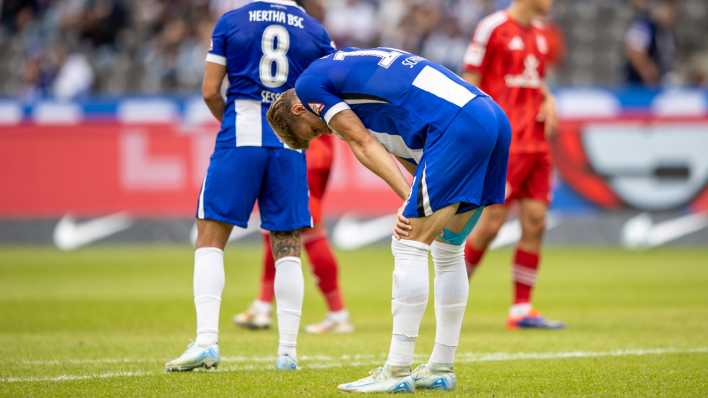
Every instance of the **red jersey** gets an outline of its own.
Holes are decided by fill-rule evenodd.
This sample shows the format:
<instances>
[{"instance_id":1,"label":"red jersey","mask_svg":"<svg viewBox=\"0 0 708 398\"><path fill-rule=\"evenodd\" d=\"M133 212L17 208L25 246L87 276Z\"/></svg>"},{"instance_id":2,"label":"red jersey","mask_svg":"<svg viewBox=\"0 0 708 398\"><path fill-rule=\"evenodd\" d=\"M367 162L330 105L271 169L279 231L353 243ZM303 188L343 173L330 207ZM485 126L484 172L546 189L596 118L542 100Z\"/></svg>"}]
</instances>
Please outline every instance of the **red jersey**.
<instances>
[{"instance_id":1,"label":"red jersey","mask_svg":"<svg viewBox=\"0 0 708 398\"><path fill-rule=\"evenodd\" d=\"M480 22L474 34L464 59L465 71L481 74L480 88L487 93L503 108L510 120L512 127L512 140L510 153L522 153L545 152L549 150L544 131L544 125L536 120L543 100L542 86L549 49L546 34L542 25L536 22L526 27L515 21L504 11L500 11L487 17Z\"/></svg>"}]
</instances>

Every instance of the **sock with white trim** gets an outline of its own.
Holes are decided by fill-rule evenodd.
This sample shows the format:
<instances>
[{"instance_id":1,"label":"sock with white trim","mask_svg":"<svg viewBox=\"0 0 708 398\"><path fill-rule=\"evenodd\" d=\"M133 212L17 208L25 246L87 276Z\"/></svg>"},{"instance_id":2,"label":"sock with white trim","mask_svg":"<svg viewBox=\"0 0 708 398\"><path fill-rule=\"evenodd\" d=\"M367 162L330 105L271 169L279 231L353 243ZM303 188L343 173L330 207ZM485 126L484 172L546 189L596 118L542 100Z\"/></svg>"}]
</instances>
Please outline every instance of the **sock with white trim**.
<instances>
[{"instance_id":1,"label":"sock with white trim","mask_svg":"<svg viewBox=\"0 0 708 398\"><path fill-rule=\"evenodd\" d=\"M282 257L275 262L276 273L275 271L274 289L276 302L279 339L278 355L288 355L296 359L296 349L304 292L304 281L301 266L301 259L298 257Z\"/></svg>"},{"instance_id":2,"label":"sock with white trim","mask_svg":"<svg viewBox=\"0 0 708 398\"><path fill-rule=\"evenodd\" d=\"M464 245L452 245L436 241L434 241L431 250L435 271L434 293L435 297L436 333L434 348L428 363L452 365L459 340L465 311L468 299L469 286L464 255Z\"/></svg>"},{"instance_id":3,"label":"sock with white trim","mask_svg":"<svg viewBox=\"0 0 708 398\"><path fill-rule=\"evenodd\" d=\"M224 254L223 250L213 247L198 248L195 252L193 283L194 300L196 309L197 329L196 343L202 347L218 343L218 332L221 297L225 282L224 267Z\"/></svg>"},{"instance_id":4,"label":"sock with white trim","mask_svg":"<svg viewBox=\"0 0 708 398\"><path fill-rule=\"evenodd\" d=\"M391 245L394 258L394 265L392 295L393 330L387 365L398 367L410 367L413 361L416 339L418 335L420 325L428 300L428 258L429 246L423 243L409 240L398 240L394 238Z\"/></svg>"}]
</instances>

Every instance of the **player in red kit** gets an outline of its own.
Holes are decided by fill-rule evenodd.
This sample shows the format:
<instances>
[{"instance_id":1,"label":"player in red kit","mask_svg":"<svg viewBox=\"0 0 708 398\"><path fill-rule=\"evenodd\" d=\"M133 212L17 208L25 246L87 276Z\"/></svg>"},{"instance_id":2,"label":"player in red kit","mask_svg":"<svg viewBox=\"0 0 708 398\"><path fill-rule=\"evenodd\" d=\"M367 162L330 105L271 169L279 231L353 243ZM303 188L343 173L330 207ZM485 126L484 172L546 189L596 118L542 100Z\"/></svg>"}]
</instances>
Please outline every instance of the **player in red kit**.
<instances>
[{"instance_id":1,"label":"player in red kit","mask_svg":"<svg viewBox=\"0 0 708 398\"><path fill-rule=\"evenodd\" d=\"M320 290L325 299L329 312L326 318L322 322L304 327L306 332L318 334L331 332L338 333L348 333L353 331L353 326L350 322L348 312L345 308L338 282L338 266L326 236L322 223L322 201L329 178L333 159L333 136L323 136L312 141L306 155L307 159L307 175L310 192L310 209L315 227L303 232L301 237ZM264 263L259 296L245 312L235 316L234 321L237 325L252 329L262 329L270 327L274 289L275 268L269 235L264 233Z\"/></svg>"},{"instance_id":2,"label":"player in red kit","mask_svg":"<svg viewBox=\"0 0 708 398\"><path fill-rule=\"evenodd\" d=\"M514 300L510 310L507 325L510 329L525 328L559 329L564 326L561 322L545 320L531 305L531 295L537 276L547 209L551 199L551 179L552 167L547 138L557 126L554 98L545 85L544 78L550 50L544 26L540 21L550 10L553 0L514 0L509 8L486 17L479 23L465 57L465 79L479 87L494 98L505 111L512 125L512 139L508 166L506 204L488 206L466 243L465 256L469 277L473 274L488 247L507 218L510 204L515 201L519 203L522 234L513 258Z\"/></svg>"}]
</instances>

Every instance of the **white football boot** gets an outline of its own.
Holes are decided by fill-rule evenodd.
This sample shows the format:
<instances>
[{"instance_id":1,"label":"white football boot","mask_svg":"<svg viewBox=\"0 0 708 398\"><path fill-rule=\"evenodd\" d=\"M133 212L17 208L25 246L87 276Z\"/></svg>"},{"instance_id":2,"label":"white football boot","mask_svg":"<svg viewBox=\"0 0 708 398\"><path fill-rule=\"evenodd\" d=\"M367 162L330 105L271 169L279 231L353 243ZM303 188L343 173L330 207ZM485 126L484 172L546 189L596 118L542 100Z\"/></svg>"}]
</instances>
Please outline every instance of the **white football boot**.
<instances>
[{"instance_id":1,"label":"white football boot","mask_svg":"<svg viewBox=\"0 0 708 398\"><path fill-rule=\"evenodd\" d=\"M449 391L454 390L456 383L456 377L452 365L432 364L422 364L413 371L411 375L416 388Z\"/></svg>"},{"instance_id":2,"label":"white football boot","mask_svg":"<svg viewBox=\"0 0 708 398\"><path fill-rule=\"evenodd\" d=\"M219 349L217 344L210 345L205 347L197 345L196 342L190 344L182 355L175 359L166 363L165 368L166 372L176 372L191 371L198 368L203 368L207 369L216 368L220 362Z\"/></svg>"},{"instance_id":3,"label":"white football boot","mask_svg":"<svg viewBox=\"0 0 708 398\"><path fill-rule=\"evenodd\" d=\"M278 356L276 363L276 369L282 371L290 371L297 370L297 363L296 359L286 354Z\"/></svg>"},{"instance_id":4,"label":"white football boot","mask_svg":"<svg viewBox=\"0 0 708 398\"><path fill-rule=\"evenodd\" d=\"M406 367L391 367L387 365L371 371L368 377L349 383L342 384L338 386L339 390L344 392L365 393L373 393L377 392L386 393L410 393L415 392L415 385L410 373L410 368Z\"/></svg>"},{"instance_id":5,"label":"white football boot","mask_svg":"<svg viewBox=\"0 0 708 398\"><path fill-rule=\"evenodd\" d=\"M235 315L233 320L236 325L247 329L256 330L267 329L271 327L272 323L272 309L263 308L264 306L254 301L251 305L245 312Z\"/></svg>"},{"instance_id":6,"label":"white football boot","mask_svg":"<svg viewBox=\"0 0 708 398\"><path fill-rule=\"evenodd\" d=\"M340 334L352 333L354 331L354 327L348 317L341 319L336 319L335 317L328 315L324 320L318 323L307 325L304 329L306 333L315 334L325 334L329 333Z\"/></svg>"}]
</instances>

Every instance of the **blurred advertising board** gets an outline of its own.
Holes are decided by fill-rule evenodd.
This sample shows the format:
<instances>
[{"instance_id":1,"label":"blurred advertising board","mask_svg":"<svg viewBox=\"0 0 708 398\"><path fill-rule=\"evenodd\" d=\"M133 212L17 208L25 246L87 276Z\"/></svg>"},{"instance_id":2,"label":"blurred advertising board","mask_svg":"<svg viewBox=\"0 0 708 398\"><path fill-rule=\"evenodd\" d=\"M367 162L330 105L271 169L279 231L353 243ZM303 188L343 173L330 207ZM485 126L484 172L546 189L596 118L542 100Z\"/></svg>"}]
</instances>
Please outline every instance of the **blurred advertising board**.
<instances>
[{"instance_id":1,"label":"blurred advertising board","mask_svg":"<svg viewBox=\"0 0 708 398\"><path fill-rule=\"evenodd\" d=\"M68 215L86 218L122 213L138 219L167 220L193 218L196 200L218 127L198 98L141 97L83 101L72 103L41 102L22 104L9 100L0 100L0 169L2 173L0 220L56 220ZM556 169L552 210L554 214L574 217L632 212L708 213L708 91L612 91L597 89L566 89L558 91L558 103L562 119L559 131L551 140ZM382 181L358 164L343 142L338 140L325 210L329 219L352 216L369 218L392 214L400 203Z\"/></svg>"}]
</instances>

